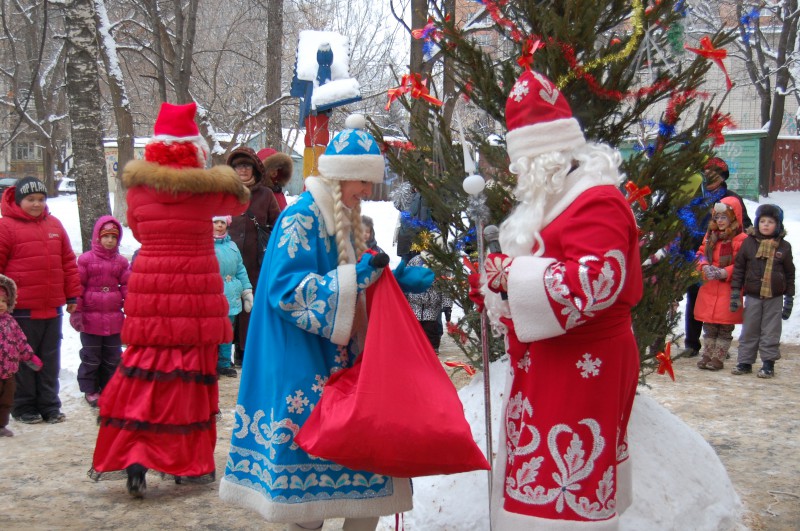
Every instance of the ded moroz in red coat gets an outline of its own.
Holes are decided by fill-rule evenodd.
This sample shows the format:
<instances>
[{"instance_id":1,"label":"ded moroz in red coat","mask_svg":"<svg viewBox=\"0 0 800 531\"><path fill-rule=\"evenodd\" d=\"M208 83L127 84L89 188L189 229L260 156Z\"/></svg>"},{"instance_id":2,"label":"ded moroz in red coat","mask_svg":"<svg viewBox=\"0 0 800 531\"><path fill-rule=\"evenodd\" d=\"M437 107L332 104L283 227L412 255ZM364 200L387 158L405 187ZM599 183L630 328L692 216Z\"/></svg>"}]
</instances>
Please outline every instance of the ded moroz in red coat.
<instances>
[{"instance_id":1,"label":"ded moroz in red coat","mask_svg":"<svg viewBox=\"0 0 800 531\"><path fill-rule=\"evenodd\" d=\"M522 351L511 349L511 374L494 473L493 523L496 530L543 529L616 530L619 514L630 504L632 483L626 431L638 381L639 357L629 312L643 294L636 222L629 205L616 186L579 168L570 173L561 201L546 205L544 227L541 231L545 251L543 256L515 256L508 278L508 308L518 339L525 344Z\"/></svg>"},{"instance_id":2,"label":"ded moroz in red coat","mask_svg":"<svg viewBox=\"0 0 800 531\"><path fill-rule=\"evenodd\" d=\"M211 216L225 214L238 215L246 209L250 194L230 167L218 166L207 170L199 168L173 168L138 160L125 165L123 180L127 188L128 221L135 238L142 244L128 284L122 340L127 345L120 366L100 398L100 426L91 474L97 480L107 473L121 471L135 463L165 474L209 480L214 478L215 417L219 410L216 371L218 345L232 340L232 332L212 236Z\"/></svg>"}]
</instances>

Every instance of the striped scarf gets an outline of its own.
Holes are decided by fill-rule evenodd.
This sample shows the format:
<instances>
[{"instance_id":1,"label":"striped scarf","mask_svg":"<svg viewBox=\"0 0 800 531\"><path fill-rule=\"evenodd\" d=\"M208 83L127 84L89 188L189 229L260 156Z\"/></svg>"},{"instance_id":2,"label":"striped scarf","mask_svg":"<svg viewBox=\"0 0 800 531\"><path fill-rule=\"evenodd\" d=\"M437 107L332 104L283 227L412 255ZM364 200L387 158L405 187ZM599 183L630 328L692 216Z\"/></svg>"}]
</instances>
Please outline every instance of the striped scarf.
<instances>
[{"instance_id":1,"label":"striped scarf","mask_svg":"<svg viewBox=\"0 0 800 531\"><path fill-rule=\"evenodd\" d=\"M761 283L760 294L762 298L772 298L771 278L775 253L779 243L777 239L761 239L759 245L756 255L756 259L765 259L766 263Z\"/></svg>"}]
</instances>

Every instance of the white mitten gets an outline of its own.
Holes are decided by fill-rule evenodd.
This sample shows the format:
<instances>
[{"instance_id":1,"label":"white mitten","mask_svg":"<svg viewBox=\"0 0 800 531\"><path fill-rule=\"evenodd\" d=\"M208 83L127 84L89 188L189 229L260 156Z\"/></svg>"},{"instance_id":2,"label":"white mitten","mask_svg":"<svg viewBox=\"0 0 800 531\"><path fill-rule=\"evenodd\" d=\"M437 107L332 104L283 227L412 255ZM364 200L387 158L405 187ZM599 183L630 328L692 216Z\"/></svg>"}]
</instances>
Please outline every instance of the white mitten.
<instances>
[{"instance_id":1,"label":"white mitten","mask_svg":"<svg viewBox=\"0 0 800 531\"><path fill-rule=\"evenodd\" d=\"M241 296L243 303L243 308L245 312L250 313L252 309L253 303L253 293L252 289L248 289L243 291Z\"/></svg>"}]
</instances>

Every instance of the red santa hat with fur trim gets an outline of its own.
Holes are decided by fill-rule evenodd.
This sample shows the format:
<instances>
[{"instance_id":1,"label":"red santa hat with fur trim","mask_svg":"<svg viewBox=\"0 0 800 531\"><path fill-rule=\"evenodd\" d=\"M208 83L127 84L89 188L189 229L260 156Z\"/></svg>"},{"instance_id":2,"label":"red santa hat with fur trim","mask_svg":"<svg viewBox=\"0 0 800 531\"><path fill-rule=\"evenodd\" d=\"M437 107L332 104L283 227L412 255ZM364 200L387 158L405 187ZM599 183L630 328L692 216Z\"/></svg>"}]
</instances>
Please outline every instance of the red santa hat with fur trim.
<instances>
[{"instance_id":1,"label":"red santa hat with fur trim","mask_svg":"<svg viewBox=\"0 0 800 531\"><path fill-rule=\"evenodd\" d=\"M527 69L518 79L512 88L506 103L507 149L512 164L524 156L531 159L543 154L556 151L569 151L584 145L586 141L579 124L573 117L571 109L566 99L554 83L541 73Z\"/></svg>"},{"instance_id":2,"label":"red santa hat with fur trim","mask_svg":"<svg viewBox=\"0 0 800 531\"><path fill-rule=\"evenodd\" d=\"M202 136L195 122L196 104L192 102L184 105L176 105L164 102L161 106L159 113L154 125L154 135L145 147L145 160L157 164L177 168L205 168L209 150L208 144Z\"/></svg>"}]
</instances>

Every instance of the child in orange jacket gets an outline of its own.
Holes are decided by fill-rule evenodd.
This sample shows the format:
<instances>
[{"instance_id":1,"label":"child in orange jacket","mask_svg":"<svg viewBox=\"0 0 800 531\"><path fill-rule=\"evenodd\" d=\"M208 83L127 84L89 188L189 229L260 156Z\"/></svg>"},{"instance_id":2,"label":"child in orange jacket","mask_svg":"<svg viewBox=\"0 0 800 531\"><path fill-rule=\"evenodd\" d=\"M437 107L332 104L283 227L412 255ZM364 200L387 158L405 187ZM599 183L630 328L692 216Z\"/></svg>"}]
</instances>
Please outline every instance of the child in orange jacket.
<instances>
[{"instance_id":1,"label":"child in orange jacket","mask_svg":"<svg viewBox=\"0 0 800 531\"><path fill-rule=\"evenodd\" d=\"M713 205L711 213L712 217L702 244L697 252L698 270L702 272L704 282L699 291L694 310L694 317L703 323L704 342L702 356L697 364L698 368L715 371L722 369L732 341L732 333L736 324L742 323L742 311L730 312L731 281L735 257L746 237L741 227L742 211L741 203L734 197L723 197L720 202Z\"/></svg>"}]
</instances>

